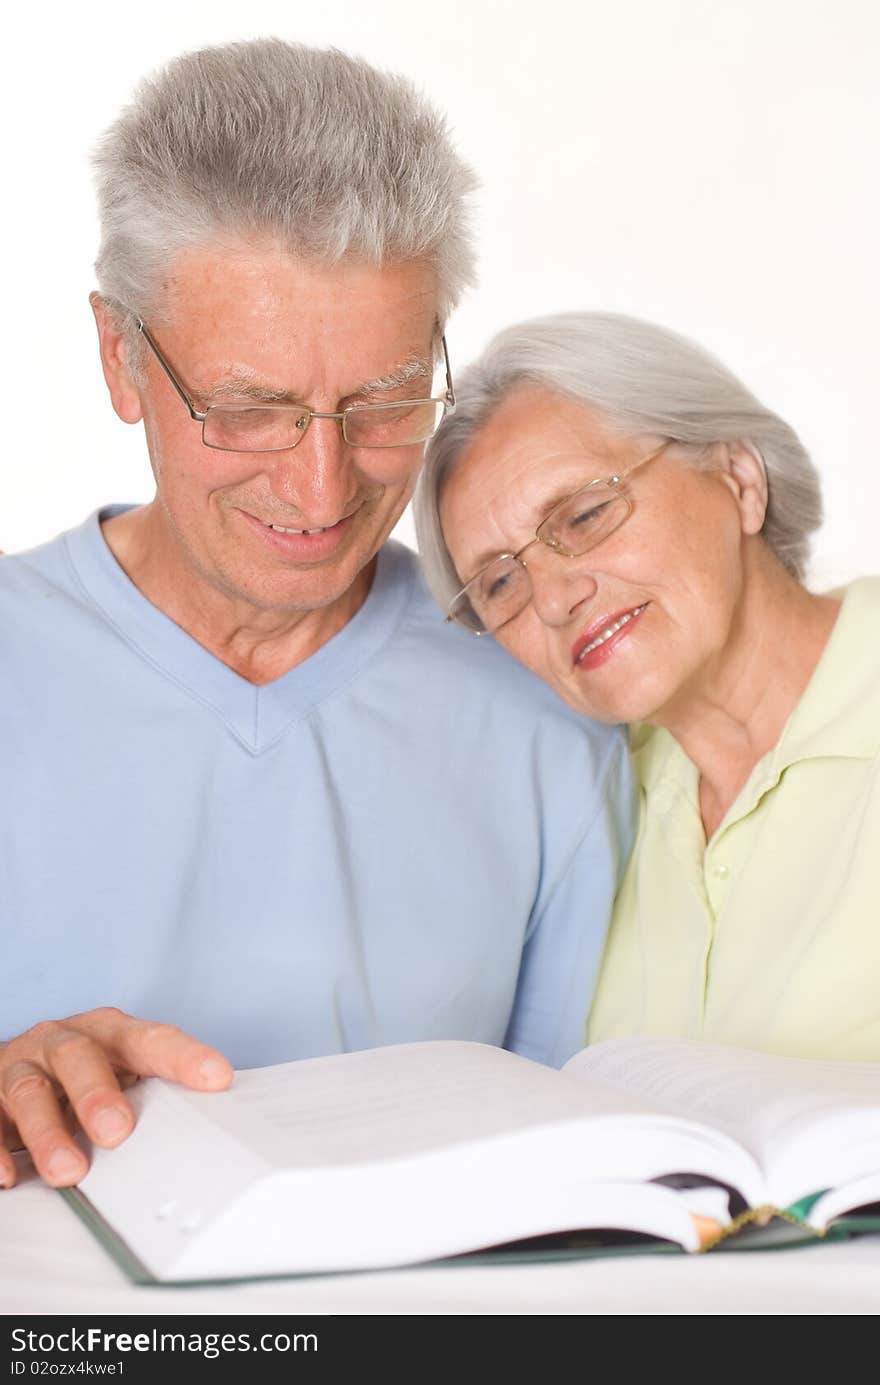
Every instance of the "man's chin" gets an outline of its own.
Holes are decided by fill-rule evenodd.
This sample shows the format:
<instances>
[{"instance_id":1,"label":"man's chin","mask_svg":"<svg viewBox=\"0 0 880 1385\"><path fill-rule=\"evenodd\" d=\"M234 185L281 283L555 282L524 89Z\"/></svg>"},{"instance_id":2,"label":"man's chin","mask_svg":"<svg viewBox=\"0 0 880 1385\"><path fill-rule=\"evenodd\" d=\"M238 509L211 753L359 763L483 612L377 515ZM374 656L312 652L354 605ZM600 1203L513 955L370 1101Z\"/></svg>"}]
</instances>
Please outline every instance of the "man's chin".
<instances>
[{"instance_id":1,"label":"man's chin","mask_svg":"<svg viewBox=\"0 0 880 1385\"><path fill-rule=\"evenodd\" d=\"M224 585L228 594L238 602L245 602L260 610L301 615L340 606L346 607L346 619L350 619L368 594L374 573L375 555L369 552L361 563L353 554L348 554L344 562L296 568L285 571L271 570L259 575L252 570L229 575Z\"/></svg>"}]
</instances>

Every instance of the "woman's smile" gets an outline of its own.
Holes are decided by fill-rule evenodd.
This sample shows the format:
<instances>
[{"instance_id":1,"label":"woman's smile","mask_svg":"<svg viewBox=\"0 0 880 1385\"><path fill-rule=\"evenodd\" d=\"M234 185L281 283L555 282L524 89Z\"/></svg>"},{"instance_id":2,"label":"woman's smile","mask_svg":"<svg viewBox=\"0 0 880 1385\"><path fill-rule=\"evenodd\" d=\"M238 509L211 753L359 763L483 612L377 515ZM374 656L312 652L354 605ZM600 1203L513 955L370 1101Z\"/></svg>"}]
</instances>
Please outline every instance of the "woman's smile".
<instances>
[{"instance_id":1,"label":"woman's smile","mask_svg":"<svg viewBox=\"0 0 880 1385\"><path fill-rule=\"evenodd\" d=\"M572 660L574 665L582 670L589 670L597 667L611 658L614 650L620 641L632 634L635 624L650 603L646 602L631 609L622 611L610 617L603 616L592 624L575 643L572 649Z\"/></svg>"}]
</instances>

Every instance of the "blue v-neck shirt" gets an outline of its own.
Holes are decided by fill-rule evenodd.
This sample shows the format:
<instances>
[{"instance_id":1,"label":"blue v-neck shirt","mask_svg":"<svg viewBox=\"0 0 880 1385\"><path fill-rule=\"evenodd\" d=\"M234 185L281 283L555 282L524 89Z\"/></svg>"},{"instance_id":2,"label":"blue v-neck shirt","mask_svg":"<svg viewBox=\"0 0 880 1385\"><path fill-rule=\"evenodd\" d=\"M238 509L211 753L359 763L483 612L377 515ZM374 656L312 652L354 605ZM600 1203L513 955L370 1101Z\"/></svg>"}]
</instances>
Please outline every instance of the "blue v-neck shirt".
<instances>
[{"instance_id":1,"label":"blue v-neck shirt","mask_svg":"<svg viewBox=\"0 0 880 1385\"><path fill-rule=\"evenodd\" d=\"M447 627L424 589L414 556L394 542L382 549L371 593L352 621L313 656L269 685L255 687L214 657L146 600L116 564L99 527L117 506L37 550L0 559L0 1038L10 1038L34 1023L103 1005L179 1025L246 1067L418 1038L466 1038L506 1046L558 1065L580 1046L614 891L630 844L632 789L622 734L577 718L490 640L477 641Z\"/></svg>"}]
</instances>

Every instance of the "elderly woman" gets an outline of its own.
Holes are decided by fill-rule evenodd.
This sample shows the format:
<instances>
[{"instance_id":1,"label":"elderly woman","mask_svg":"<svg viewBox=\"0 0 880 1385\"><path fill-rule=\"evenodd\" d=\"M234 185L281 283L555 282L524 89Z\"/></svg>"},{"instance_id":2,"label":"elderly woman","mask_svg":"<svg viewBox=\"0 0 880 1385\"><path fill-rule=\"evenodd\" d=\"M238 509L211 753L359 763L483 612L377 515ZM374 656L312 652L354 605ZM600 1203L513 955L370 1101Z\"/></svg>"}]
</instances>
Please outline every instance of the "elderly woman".
<instances>
[{"instance_id":1,"label":"elderly woman","mask_svg":"<svg viewBox=\"0 0 880 1385\"><path fill-rule=\"evenodd\" d=\"M501 333L460 383L458 408L434 440L415 504L420 543L431 587L451 617L476 634L489 633L573 707L604 722L629 722L641 800L638 839L619 893L588 1035L593 1039L629 1034L688 1036L812 1057L880 1060L880 578L865 578L830 596L811 593L802 582L809 537L822 515L816 473L796 434L704 350L657 326L611 314L577 313L528 322Z\"/></svg>"}]
</instances>

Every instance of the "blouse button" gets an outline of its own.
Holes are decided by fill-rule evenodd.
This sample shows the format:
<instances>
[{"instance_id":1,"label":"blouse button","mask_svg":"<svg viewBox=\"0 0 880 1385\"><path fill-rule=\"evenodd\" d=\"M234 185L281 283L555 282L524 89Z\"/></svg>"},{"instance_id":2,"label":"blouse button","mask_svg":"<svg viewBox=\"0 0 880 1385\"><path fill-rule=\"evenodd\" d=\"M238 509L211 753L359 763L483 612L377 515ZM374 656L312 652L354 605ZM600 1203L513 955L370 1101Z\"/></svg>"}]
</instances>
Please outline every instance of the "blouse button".
<instances>
[{"instance_id":1,"label":"blouse button","mask_svg":"<svg viewBox=\"0 0 880 1385\"><path fill-rule=\"evenodd\" d=\"M714 867L714 875L720 879L725 879L729 877L730 872L729 867L725 864L719 864Z\"/></svg>"}]
</instances>

